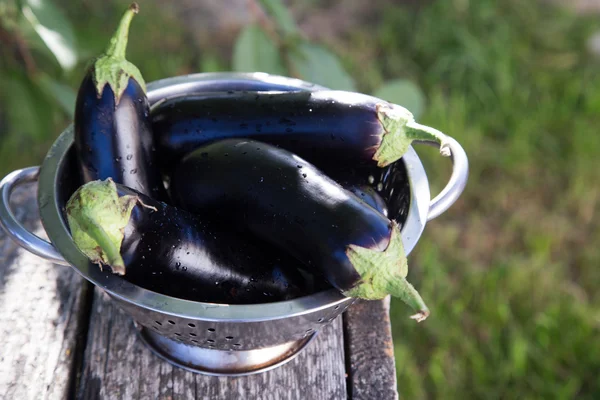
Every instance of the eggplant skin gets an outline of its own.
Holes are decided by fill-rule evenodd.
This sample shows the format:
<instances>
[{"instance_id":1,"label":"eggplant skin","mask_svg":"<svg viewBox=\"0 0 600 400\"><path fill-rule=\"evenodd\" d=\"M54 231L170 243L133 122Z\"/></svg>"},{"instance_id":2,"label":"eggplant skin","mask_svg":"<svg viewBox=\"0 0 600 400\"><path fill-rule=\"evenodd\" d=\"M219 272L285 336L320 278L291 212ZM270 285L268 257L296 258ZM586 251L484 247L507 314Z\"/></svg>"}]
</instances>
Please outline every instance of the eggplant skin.
<instances>
[{"instance_id":1,"label":"eggplant skin","mask_svg":"<svg viewBox=\"0 0 600 400\"><path fill-rule=\"evenodd\" d=\"M84 78L78 93L75 111L75 145L82 177L85 182L111 177L116 183L123 184L156 199L165 199L166 193L156 161L156 156L149 118L149 105L145 92L135 79L130 78L118 104L115 104L115 96L110 85L105 85L100 97L98 96L91 71Z\"/></svg>"},{"instance_id":2,"label":"eggplant skin","mask_svg":"<svg viewBox=\"0 0 600 400\"><path fill-rule=\"evenodd\" d=\"M306 89L299 88L295 82L284 83L286 80L293 81L295 80L292 78L287 78L278 82L274 82L252 79L242 78L215 79L195 82L194 87L194 94L217 92L266 92L270 91L283 92L306 92ZM309 88L311 86L304 86L305 88Z\"/></svg>"},{"instance_id":3,"label":"eggplant skin","mask_svg":"<svg viewBox=\"0 0 600 400\"><path fill-rule=\"evenodd\" d=\"M162 167L166 172L187 153L203 145L226 138L249 138L269 143L284 148L297 154L321 168L327 169L327 165L346 160L356 163L360 162L375 163L373 157L381 142L384 130L378 118L377 107L384 101L370 96L342 91L292 92L237 92L187 94L166 99L154 105L150 111L156 146L160 149Z\"/></svg>"},{"instance_id":4,"label":"eggplant skin","mask_svg":"<svg viewBox=\"0 0 600 400\"><path fill-rule=\"evenodd\" d=\"M351 192L357 197L365 203L379 212L383 215L387 217L388 215L388 207L384 199L377 193L376 189L371 186L367 185L357 185L346 188Z\"/></svg>"},{"instance_id":5,"label":"eggplant skin","mask_svg":"<svg viewBox=\"0 0 600 400\"><path fill-rule=\"evenodd\" d=\"M175 205L204 217L238 226L290 253L304 264L311 272L322 273L333 286L342 291L348 290L360 283L361 277L345 253L349 244L384 252L390 240L392 225L391 221L352 194L305 160L285 150L260 142L242 139L228 139L210 144L194 151L184 158L175 169L171 177L171 198Z\"/></svg>"},{"instance_id":6,"label":"eggplant skin","mask_svg":"<svg viewBox=\"0 0 600 400\"><path fill-rule=\"evenodd\" d=\"M121 185L117 185L119 196L132 195L140 198L132 211L130 220L125 228L121 251L126 270L123 278L137 285L156 292L187 300L231 304L251 304L287 300L311 293L311 282L297 270L301 265L291 257L260 241L242 237L215 224L209 224L194 215L150 198Z\"/></svg>"}]
</instances>

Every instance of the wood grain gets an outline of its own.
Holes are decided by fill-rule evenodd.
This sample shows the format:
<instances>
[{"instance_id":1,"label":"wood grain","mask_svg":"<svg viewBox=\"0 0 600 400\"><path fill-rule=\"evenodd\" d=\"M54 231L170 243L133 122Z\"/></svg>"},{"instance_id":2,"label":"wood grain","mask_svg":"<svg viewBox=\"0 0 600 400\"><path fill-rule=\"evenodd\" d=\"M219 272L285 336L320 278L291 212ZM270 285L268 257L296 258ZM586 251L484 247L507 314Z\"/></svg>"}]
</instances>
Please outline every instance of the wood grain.
<instances>
[{"instance_id":1,"label":"wood grain","mask_svg":"<svg viewBox=\"0 0 600 400\"><path fill-rule=\"evenodd\" d=\"M203 376L173 367L152 354L137 337L131 319L111 302L109 297L96 288L88 337L88 345L84 358L84 366L78 399L198 399L343 399L347 397L342 324L341 317L335 320L321 331L315 340L295 359L283 366L268 372L247 377L227 378Z\"/></svg>"},{"instance_id":2,"label":"wood grain","mask_svg":"<svg viewBox=\"0 0 600 400\"><path fill-rule=\"evenodd\" d=\"M70 375L74 358L76 340L78 315L80 309L82 280L71 268L54 265L23 250L9 239L0 228L0 399L62 399L67 397L71 382ZM35 187L18 188L12 196L16 217L29 229L41 237L45 235L40 223L35 196Z\"/></svg>"},{"instance_id":3,"label":"wood grain","mask_svg":"<svg viewBox=\"0 0 600 400\"><path fill-rule=\"evenodd\" d=\"M358 301L344 313L344 327L346 343L347 369L349 374L348 387L349 398L353 400L393 400L398 398L393 342L389 317L389 295L386 299L379 301Z\"/></svg>"}]
</instances>

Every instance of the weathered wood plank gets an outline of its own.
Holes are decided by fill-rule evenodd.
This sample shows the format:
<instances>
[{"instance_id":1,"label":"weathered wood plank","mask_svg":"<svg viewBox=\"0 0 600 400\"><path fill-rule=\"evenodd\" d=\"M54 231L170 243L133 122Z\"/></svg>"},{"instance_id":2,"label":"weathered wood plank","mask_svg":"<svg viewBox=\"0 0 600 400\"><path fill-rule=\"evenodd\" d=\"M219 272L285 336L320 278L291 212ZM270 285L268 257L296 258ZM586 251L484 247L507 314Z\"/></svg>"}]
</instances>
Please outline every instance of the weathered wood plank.
<instances>
[{"instance_id":1,"label":"weathered wood plank","mask_svg":"<svg viewBox=\"0 0 600 400\"><path fill-rule=\"evenodd\" d=\"M77 399L218 399L343 399L347 398L342 325L340 317L320 332L316 339L298 357L282 367L260 374L246 377L230 378L209 377L192 373L172 366L152 354L137 337L131 319L113 304L105 294L96 289L88 336L88 344L84 359L84 370Z\"/></svg>"},{"instance_id":2,"label":"weathered wood plank","mask_svg":"<svg viewBox=\"0 0 600 400\"><path fill-rule=\"evenodd\" d=\"M398 399L394 352L389 315L389 295L386 299L379 301L358 301L344 313L344 326L346 345L347 368L349 377L348 382L348 395L353 400L387 400Z\"/></svg>"},{"instance_id":3,"label":"weathered wood plank","mask_svg":"<svg viewBox=\"0 0 600 400\"><path fill-rule=\"evenodd\" d=\"M0 399L63 399L67 397L70 383L70 374L74 358L78 328L78 312L81 306L81 296L82 280L71 268L52 264L23 250L9 239L0 228ZM12 198L16 215L27 227L39 236L45 235L40 223L35 194L37 188L30 186L17 189Z\"/></svg>"}]
</instances>

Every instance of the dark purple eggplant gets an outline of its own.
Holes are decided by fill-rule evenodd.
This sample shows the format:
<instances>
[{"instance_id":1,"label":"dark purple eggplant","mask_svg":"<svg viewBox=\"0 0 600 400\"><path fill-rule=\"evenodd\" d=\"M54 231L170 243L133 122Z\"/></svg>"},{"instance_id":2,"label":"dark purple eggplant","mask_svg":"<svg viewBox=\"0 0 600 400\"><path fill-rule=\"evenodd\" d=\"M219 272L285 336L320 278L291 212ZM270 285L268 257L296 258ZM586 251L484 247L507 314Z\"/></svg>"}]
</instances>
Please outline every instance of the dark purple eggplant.
<instances>
[{"instance_id":1,"label":"dark purple eggplant","mask_svg":"<svg viewBox=\"0 0 600 400\"><path fill-rule=\"evenodd\" d=\"M138 11L138 6L134 2L125 13L104 54L95 60L83 79L79 89L76 102L74 124L74 140L81 173L84 182L109 178L154 198L161 199L165 198L166 193L157 163L149 114L149 107L144 81L138 69L125 59L129 28L132 18Z\"/></svg>"},{"instance_id":2,"label":"dark purple eggplant","mask_svg":"<svg viewBox=\"0 0 600 400\"><path fill-rule=\"evenodd\" d=\"M153 199L122 185L117 185L110 178L104 181L92 181L80 187L72 196L66 206L67 219L74 242L92 262L111 268L112 272L121 275L130 282L150 290L171 296L190 300L229 304L260 303L289 299L310 293L311 284L294 266L302 266L291 257L256 240L252 241L230 232L226 232L215 224L209 224L194 215Z\"/></svg>"},{"instance_id":3,"label":"dark purple eggplant","mask_svg":"<svg viewBox=\"0 0 600 400\"><path fill-rule=\"evenodd\" d=\"M407 263L399 227L396 222L390 220L345 189L311 164L291 152L265 143L242 139L228 139L204 146L187 155L176 167L171 177L171 199L177 206L202 216L247 231L289 253L302 262L309 271L322 274L330 284L348 296L379 300L389 294L399 297L416 310L415 320L425 319L429 312L420 295L406 279Z\"/></svg>"},{"instance_id":4,"label":"dark purple eggplant","mask_svg":"<svg viewBox=\"0 0 600 400\"><path fill-rule=\"evenodd\" d=\"M156 145L160 151L162 168L166 171L187 153L203 145L225 138L248 138L269 143L293 152L327 172L328 165L342 162L359 163L373 163L383 167L401 158L413 140L434 140L441 144L440 152L444 155L451 155L444 134L432 128L418 124L408 110L375 97L362 94L342 91L292 92L239 92L186 94L165 99L152 106L151 115Z\"/></svg>"},{"instance_id":5,"label":"dark purple eggplant","mask_svg":"<svg viewBox=\"0 0 600 400\"><path fill-rule=\"evenodd\" d=\"M346 188L351 192L358 198L379 212L383 215L387 217L388 215L388 208L386 203L382 197L377 193L376 189L371 186L367 185L354 185Z\"/></svg>"}]
</instances>

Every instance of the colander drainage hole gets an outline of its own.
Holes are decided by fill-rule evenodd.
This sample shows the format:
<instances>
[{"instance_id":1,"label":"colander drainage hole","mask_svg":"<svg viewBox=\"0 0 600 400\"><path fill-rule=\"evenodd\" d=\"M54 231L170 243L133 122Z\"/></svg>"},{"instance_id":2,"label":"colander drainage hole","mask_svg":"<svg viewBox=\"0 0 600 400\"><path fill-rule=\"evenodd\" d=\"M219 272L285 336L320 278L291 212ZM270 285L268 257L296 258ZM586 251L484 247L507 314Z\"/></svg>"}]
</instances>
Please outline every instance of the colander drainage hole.
<instances>
[{"instance_id":1,"label":"colander drainage hole","mask_svg":"<svg viewBox=\"0 0 600 400\"><path fill-rule=\"evenodd\" d=\"M310 329L306 330L306 333L310 333L313 332L313 329Z\"/></svg>"},{"instance_id":2,"label":"colander drainage hole","mask_svg":"<svg viewBox=\"0 0 600 400\"><path fill-rule=\"evenodd\" d=\"M213 343L216 341L212 339L207 339L207 342L209 343Z\"/></svg>"},{"instance_id":3,"label":"colander drainage hole","mask_svg":"<svg viewBox=\"0 0 600 400\"><path fill-rule=\"evenodd\" d=\"M231 336L228 336L224 338L227 340L232 340L235 338Z\"/></svg>"},{"instance_id":4,"label":"colander drainage hole","mask_svg":"<svg viewBox=\"0 0 600 400\"><path fill-rule=\"evenodd\" d=\"M180 333L174 333L174 335L178 336L182 336L181 335Z\"/></svg>"},{"instance_id":5,"label":"colander drainage hole","mask_svg":"<svg viewBox=\"0 0 600 400\"><path fill-rule=\"evenodd\" d=\"M236 343L234 344L233 345L233 346L238 347L242 346L241 345L240 343Z\"/></svg>"},{"instance_id":6,"label":"colander drainage hole","mask_svg":"<svg viewBox=\"0 0 600 400\"><path fill-rule=\"evenodd\" d=\"M189 333L190 336L195 337L198 335L194 333Z\"/></svg>"},{"instance_id":7,"label":"colander drainage hole","mask_svg":"<svg viewBox=\"0 0 600 400\"><path fill-rule=\"evenodd\" d=\"M191 323L188 323L188 326L192 328L195 328L195 324Z\"/></svg>"},{"instance_id":8,"label":"colander drainage hole","mask_svg":"<svg viewBox=\"0 0 600 400\"><path fill-rule=\"evenodd\" d=\"M208 328L207 330L210 332L215 332L215 329L213 328Z\"/></svg>"},{"instance_id":9,"label":"colander drainage hole","mask_svg":"<svg viewBox=\"0 0 600 400\"><path fill-rule=\"evenodd\" d=\"M172 325L175 325L175 322L171 320L168 320L167 322Z\"/></svg>"},{"instance_id":10,"label":"colander drainage hole","mask_svg":"<svg viewBox=\"0 0 600 400\"><path fill-rule=\"evenodd\" d=\"M199 341L194 339L192 339L191 342L195 343L199 343Z\"/></svg>"},{"instance_id":11,"label":"colander drainage hole","mask_svg":"<svg viewBox=\"0 0 600 400\"><path fill-rule=\"evenodd\" d=\"M324 318L319 318L318 321L319 323L324 321Z\"/></svg>"},{"instance_id":12,"label":"colander drainage hole","mask_svg":"<svg viewBox=\"0 0 600 400\"><path fill-rule=\"evenodd\" d=\"M162 323L158 321L155 321L156 324L162 326Z\"/></svg>"},{"instance_id":13,"label":"colander drainage hole","mask_svg":"<svg viewBox=\"0 0 600 400\"><path fill-rule=\"evenodd\" d=\"M341 307L338 305L333 308L336 310L340 308Z\"/></svg>"}]
</instances>

